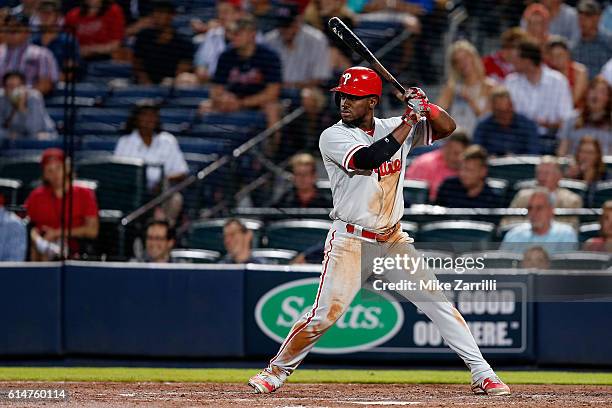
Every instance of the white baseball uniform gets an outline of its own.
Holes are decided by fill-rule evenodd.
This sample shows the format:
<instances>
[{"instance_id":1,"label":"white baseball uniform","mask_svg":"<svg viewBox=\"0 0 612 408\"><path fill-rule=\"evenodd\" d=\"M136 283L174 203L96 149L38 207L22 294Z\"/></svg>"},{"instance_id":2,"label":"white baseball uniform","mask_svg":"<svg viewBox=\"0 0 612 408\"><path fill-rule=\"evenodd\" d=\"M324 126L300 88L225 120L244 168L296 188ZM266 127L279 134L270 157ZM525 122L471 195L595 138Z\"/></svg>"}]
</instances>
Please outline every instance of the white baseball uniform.
<instances>
[{"instance_id":1,"label":"white baseball uniform","mask_svg":"<svg viewBox=\"0 0 612 408\"><path fill-rule=\"evenodd\" d=\"M415 257L419 256L411 244L414 240L397 226L404 212L403 193L403 182L407 155L413 147L431 143L432 135L429 123L423 119L415 126L398 152L389 160L374 171L353 170L348 166L355 152L389 135L402 122L400 117L386 119L374 119L375 124L373 137L357 127L349 127L340 121L323 132L320 138L319 146L331 183L334 207L330 215L334 221L326 239L322 273L313 308L297 321L281 346L277 354L270 362L270 369L274 372L279 369L290 375L294 371L321 336L343 315L362 285L361 266L362 244L364 240L374 245L383 245L374 239L363 238L362 231L368 231L380 234L390 234L384 243L392 247L396 245ZM430 291L400 291L399 293L413 303L435 323L446 342L464 361L470 369L474 382L495 374L482 355L462 316L446 298L442 292ZM390 276L394 279L436 279L431 271L421 270L412 275ZM347 232L347 224L353 226L354 233Z\"/></svg>"}]
</instances>

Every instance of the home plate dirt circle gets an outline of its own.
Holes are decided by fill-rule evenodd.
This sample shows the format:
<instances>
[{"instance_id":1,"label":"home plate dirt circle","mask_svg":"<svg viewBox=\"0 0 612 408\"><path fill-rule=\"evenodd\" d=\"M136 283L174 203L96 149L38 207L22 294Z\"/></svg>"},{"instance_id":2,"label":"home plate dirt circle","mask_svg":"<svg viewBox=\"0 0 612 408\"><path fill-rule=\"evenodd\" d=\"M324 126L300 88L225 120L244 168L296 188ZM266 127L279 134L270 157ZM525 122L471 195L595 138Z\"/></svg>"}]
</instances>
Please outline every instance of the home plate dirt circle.
<instances>
[{"instance_id":1,"label":"home plate dirt circle","mask_svg":"<svg viewBox=\"0 0 612 408\"><path fill-rule=\"evenodd\" d=\"M0 382L0 389L65 389L69 395L66 401L56 402L43 401L37 402L29 400L24 406L114 407L150 406L181 407L207 406L216 407L276 407L280 408L359 407L483 407L600 407L612 407L612 386L554 385L511 385L514 395L501 397L474 396L467 385L421 384L309 384L289 383L274 394L266 395L254 394L248 386L242 384L208 383L150 383L86 382ZM16 406L16 402L2 399L0 406Z\"/></svg>"}]
</instances>

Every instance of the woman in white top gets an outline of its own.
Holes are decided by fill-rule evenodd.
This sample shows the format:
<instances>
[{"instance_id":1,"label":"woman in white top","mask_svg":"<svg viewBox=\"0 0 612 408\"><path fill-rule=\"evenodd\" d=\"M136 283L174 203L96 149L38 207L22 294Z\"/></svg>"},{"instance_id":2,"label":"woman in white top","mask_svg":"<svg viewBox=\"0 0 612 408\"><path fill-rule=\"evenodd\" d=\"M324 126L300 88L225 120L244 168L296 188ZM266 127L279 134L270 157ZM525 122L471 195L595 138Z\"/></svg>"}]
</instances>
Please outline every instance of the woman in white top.
<instances>
[{"instance_id":1,"label":"woman in white top","mask_svg":"<svg viewBox=\"0 0 612 408\"><path fill-rule=\"evenodd\" d=\"M447 80L437 104L449 112L459 127L463 128L471 135L480 117L489 111L489 96L495 84L493 80L486 77L484 67L480 55L473 45L465 40L459 40L452 44L447 53L446 62Z\"/></svg>"}]
</instances>

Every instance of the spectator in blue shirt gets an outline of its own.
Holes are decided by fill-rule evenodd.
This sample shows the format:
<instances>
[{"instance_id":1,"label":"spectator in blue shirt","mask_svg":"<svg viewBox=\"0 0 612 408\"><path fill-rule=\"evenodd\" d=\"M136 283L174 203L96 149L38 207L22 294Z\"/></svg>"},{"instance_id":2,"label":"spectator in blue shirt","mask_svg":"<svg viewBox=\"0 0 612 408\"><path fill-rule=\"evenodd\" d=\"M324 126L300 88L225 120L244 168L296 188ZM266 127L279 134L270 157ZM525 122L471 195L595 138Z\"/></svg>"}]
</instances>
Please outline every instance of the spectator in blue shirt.
<instances>
[{"instance_id":1,"label":"spectator in blue shirt","mask_svg":"<svg viewBox=\"0 0 612 408\"><path fill-rule=\"evenodd\" d=\"M25 224L20 218L11 212L7 211L4 207L4 196L0 193L0 262L15 262L24 261L26 256L27 238L27 233Z\"/></svg>"},{"instance_id":2,"label":"spectator in blue shirt","mask_svg":"<svg viewBox=\"0 0 612 408\"><path fill-rule=\"evenodd\" d=\"M486 148L490 155L501 156L512 154L540 154L539 138L536 123L525 116L515 111L510 94L504 86L497 86L492 92L490 100L492 112L486 116L477 124L473 136L473 142Z\"/></svg>"},{"instance_id":3,"label":"spectator in blue shirt","mask_svg":"<svg viewBox=\"0 0 612 408\"><path fill-rule=\"evenodd\" d=\"M537 188L531 196L529 200L528 209L528 215L529 223L522 223L511 229L505 236L501 245L500 249L518 252L523 252L528 248L536 244L541 246L550 254L558 253L576 250L578 245L578 240L576 232L569 224L554 221L554 199L547 189L543 188Z\"/></svg>"},{"instance_id":4,"label":"spectator in blue shirt","mask_svg":"<svg viewBox=\"0 0 612 408\"><path fill-rule=\"evenodd\" d=\"M256 42L257 29L255 21L252 16L246 16L239 19L226 30L230 39L231 47L220 55L216 70L211 82L210 99L200 104L200 113L213 112L229 113L244 110L262 110L266 116L268 127L280 120L280 109L279 98L282 80L280 58L274 51ZM280 133L276 133L272 141L273 145L278 146L280 142Z\"/></svg>"},{"instance_id":5,"label":"spectator in blue shirt","mask_svg":"<svg viewBox=\"0 0 612 408\"><path fill-rule=\"evenodd\" d=\"M494 208L501 205L501 198L486 184L486 178L488 173L487 156L487 151L479 145L472 145L465 150L459 170L458 177L450 177L443 182L439 189L436 204L444 207L461 208Z\"/></svg>"}]
</instances>

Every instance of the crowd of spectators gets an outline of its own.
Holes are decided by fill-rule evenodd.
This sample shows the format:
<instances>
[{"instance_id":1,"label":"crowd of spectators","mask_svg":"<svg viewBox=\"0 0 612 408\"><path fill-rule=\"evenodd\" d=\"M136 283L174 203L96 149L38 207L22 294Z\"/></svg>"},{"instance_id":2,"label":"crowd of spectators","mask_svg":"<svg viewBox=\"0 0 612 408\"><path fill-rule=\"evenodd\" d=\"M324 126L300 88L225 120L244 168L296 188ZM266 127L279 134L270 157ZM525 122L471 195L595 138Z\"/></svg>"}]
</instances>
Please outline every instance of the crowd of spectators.
<instances>
[{"instance_id":1,"label":"crowd of spectators","mask_svg":"<svg viewBox=\"0 0 612 408\"><path fill-rule=\"evenodd\" d=\"M337 119L328 89L342 70L356 63L355 55L329 31L326 22L332 16L340 16L350 28L369 21L399 24L413 35L399 46L393 68L423 78L433 78L436 67L423 67L423 61L432 62L431 44L438 44L445 21L432 18L446 15L447 1L309 0L218 0L212 16L184 19L184 2L168 0L136 1L88 0L28 0L0 2L3 27L0 33L0 141L58 139L58 129L44 104L65 81L87 81L87 67L103 61L128 64L132 70L131 85L208 88L209 97L199 99L193 115L228 114L244 111L260 112L269 128L289 111L282 95L290 94L305 111L294 123L273 133L263 151L266 158L289 167L291 174L283 191L265 202L268 206L303 208L332 207L329 191L317 187L318 135ZM603 157L612 153L612 31L609 16L612 9L595 0L543 0L505 11L503 30L495 39L496 49L482 47L483 42L466 34L454 39L443 53L445 77L437 78L430 94L454 117L460 129L435 149L412 159L405 177L428 182L427 203L456 208L527 208L527 218L509 216L500 222L503 227L520 222L505 235L504 246L520 240L541 245L541 250L550 252L545 243L577 240L578 217L554 217L552 208L595 208L598 183L610 179ZM44 260L61 257L61 247L69 254L79 253L77 239L93 240L98 234L97 205L92 191L76 184L70 193L63 191L73 164L56 150L47 150L42 156L42 184L30 193L24 206L32 224L28 258ZM146 178L149 199L188 177L190 171L176 135L163 129L158 102L145 101L135 104L114 149L114 156L137 158L148 164ZM180 229L185 197L177 193L153 212L153 221L144 228L146 261L168 262L171 249L176 245L175 228ZM533 176L534 182L507 199L488 183L489 160L516 155L544 155ZM223 228L229 261L240 262L250 259L251 238L245 226L235 219ZM610 210L604 205L601 240L588 241L587 249L610 250ZM583 197L560 185L563 178L585 182L586 190ZM65 193L73 196L72 214L62 214L61 199ZM14 216L0 207L0 219L17 227ZM60 232L61 219L70 220L70 234ZM74 240L61 242L68 234Z\"/></svg>"}]
</instances>

